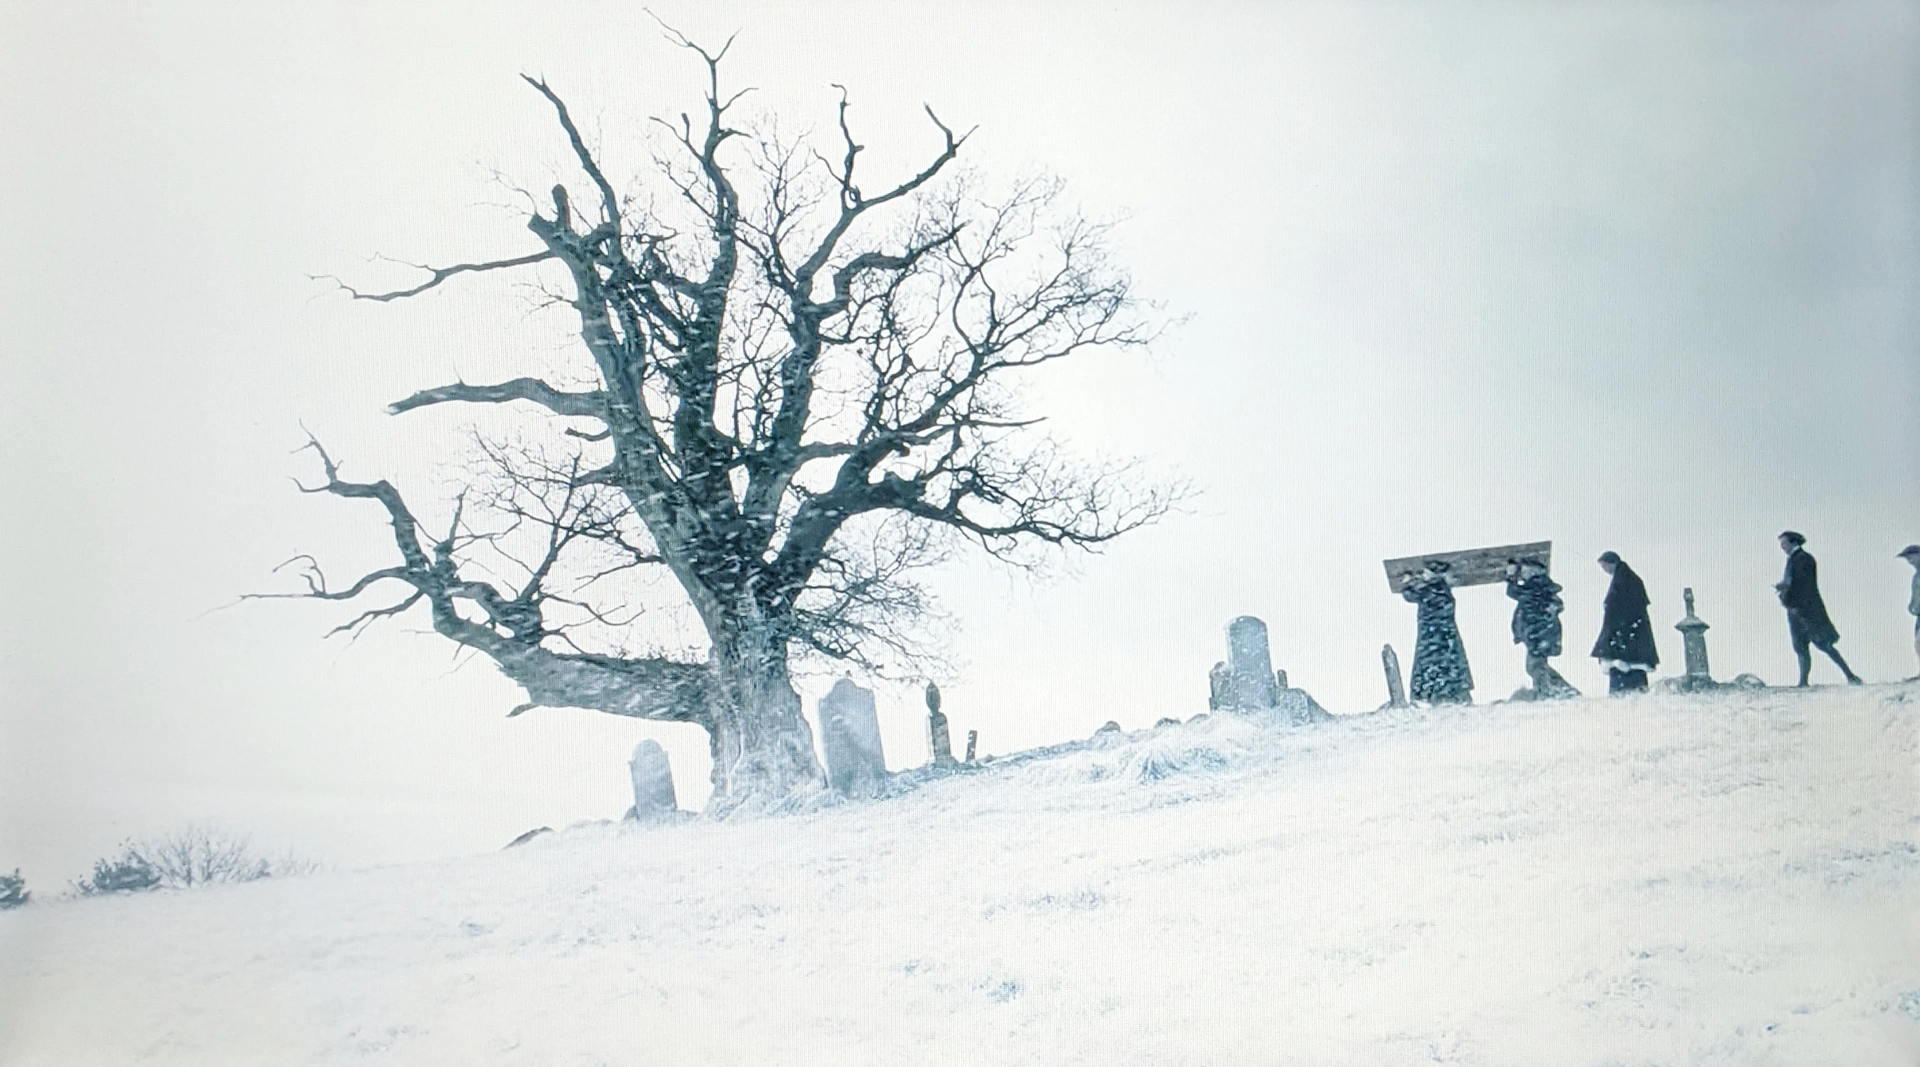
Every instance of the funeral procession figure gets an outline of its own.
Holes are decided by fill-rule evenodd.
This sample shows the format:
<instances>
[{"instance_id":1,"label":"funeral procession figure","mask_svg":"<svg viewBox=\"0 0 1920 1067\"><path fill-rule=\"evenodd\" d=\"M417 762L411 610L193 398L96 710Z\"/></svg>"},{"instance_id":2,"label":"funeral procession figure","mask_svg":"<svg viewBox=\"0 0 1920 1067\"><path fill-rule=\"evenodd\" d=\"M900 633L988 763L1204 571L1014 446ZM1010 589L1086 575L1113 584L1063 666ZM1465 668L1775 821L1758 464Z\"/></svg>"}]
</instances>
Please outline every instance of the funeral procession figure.
<instances>
[{"instance_id":1,"label":"funeral procession figure","mask_svg":"<svg viewBox=\"0 0 1920 1067\"><path fill-rule=\"evenodd\" d=\"M1472 677L1455 619L1455 601L1448 573L1450 566L1445 560L1427 560L1419 577L1410 578L1400 594L1418 607L1418 625L1415 652L1409 678L1410 695L1415 700L1432 704L1471 703Z\"/></svg>"},{"instance_id":2,"label":"funeral procession figure","mask_svg":"<svg viewBox=\"0 0 1920 1067\"><path fill-rule=\"evenodd\" d=\"M1647 675L1659 662L1648 611L1649 600L1643 581L1614 551L1606 551L1598 559L1600 566L1612 577L1605 599L1602 631L1591 653L1609 671L1609 694L1614 695L1647 690Z\"/></svg>"},{"instance_id":3,"label":"funeral procession figure","mask_svg":"<svg viewBox=\"0 0 1920 1067\"><path fill-rule=\"evenodd\" d=\"M1566 699L1580 696L1579 691L1549 664L1550 657L1561 655L1563 630L1560 617L1563 608L1562 587L1551 579L1546 564L1537 557L1523 557L1509 561L1506 577L1507 595L1516 602L1512 622L1513 641L1526 648L1526 671L1532 681L1535 699Z\"/></svg>"},{"instance_id":4,"label":"funeral procession figure","mask_svg":"<svg viewBox=\"0 0 1920 1067\"><path fill-rule=\"evenodd\" d=\"M1781 533L1778 539L1781 549L1787 556L1785 574L1775 588L1788 615L1789 629L1799 669L1798 687L1808 687L1811 664L1810 646L1819 648L1840 668L1849 684L1858 685L1863 682L1852 670L1834 646L1840 637L1827 612L1817 586L1817 565L1813 556L1804 549L1806 537L1789 529Z\"/></svg>"}]
</instances>

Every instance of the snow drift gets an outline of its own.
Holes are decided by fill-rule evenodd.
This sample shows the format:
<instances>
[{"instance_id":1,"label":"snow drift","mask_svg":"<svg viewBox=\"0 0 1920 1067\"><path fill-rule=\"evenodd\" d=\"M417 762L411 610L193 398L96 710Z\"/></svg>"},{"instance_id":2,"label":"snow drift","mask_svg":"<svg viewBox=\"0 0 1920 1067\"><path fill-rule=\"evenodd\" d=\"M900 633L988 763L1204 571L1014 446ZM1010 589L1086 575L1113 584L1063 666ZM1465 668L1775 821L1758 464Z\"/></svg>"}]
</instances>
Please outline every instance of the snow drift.
<instances>
[{"instance_id":1,"label":"snow drift","mask_svg":"<svg viewBox=\"0 0 1920 1067\"><path fill-rule=\"evenodd\" d=\"M0 916L0 1060L12 1064L623 1064L1911 1064L1920 1058L1920 795L1915 782L1920 688L1904 686L1386 712L1282 731L1226 717L1085 741L922 784L904 795L783 819L645 827L594 823L465 860L116 899L42 902Z\"/></svg>"}]
</instances>

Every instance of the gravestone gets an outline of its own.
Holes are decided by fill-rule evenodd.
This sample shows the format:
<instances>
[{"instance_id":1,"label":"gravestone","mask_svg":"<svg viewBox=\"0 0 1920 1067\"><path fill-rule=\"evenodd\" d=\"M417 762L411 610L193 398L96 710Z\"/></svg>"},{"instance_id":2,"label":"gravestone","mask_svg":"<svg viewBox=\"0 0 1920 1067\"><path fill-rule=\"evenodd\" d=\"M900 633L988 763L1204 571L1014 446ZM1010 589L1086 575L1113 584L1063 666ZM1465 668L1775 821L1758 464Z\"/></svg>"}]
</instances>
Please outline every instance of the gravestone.
<instances>
[{"instance_id":1,"label":"gravestone","mask_svg":"<svg viewBox=\"0 0 1920 1067\"><path fill-rule=\"evenodd\" d=\"M1389 698L1386 708L1405 708L1409 706L1406 698L1401 668L1397 654L1390 644L1385 644L1382 649L1381 654Z\"/></svg>"},{"instance_id":2,"label":"gravestone","mask_svg":"<svg viewBox=\"0 0 1920 1067\"><path fill-rule=\"evenodd\" d=\"M829 783L838 792L851 796L871 796L877 791L887 775L873 692L844 677L837 681L827 695L820 700L817 710Z\"/></svg>"},{"instance_id":3,"label":"gravestone","mask_svg":"<svg viewBox=\"0 0 1920 1067\"><path fill-rule=\"evenodd\" d=\"M1251 616L1242 616L1231 620L1227 629L1229 657L1227 663L1232 679L1231 707L1254 708L1275 706L1277 690L1275 673L1271 661L1268 628L1262 620Z\"/></svg>"},{"instance_id":4,"label":"gravestone","mask_svg":"<svg viewBox=\"0 0 1920 1067\"><path fill-rule=\"evenodd\" d=\"M976 761L977 744L978 734L977 730L969 730L966 749L965 762L970 764Z\"/></svg>"},{"instance_id":5,"label":"gravestone","mask_svg":"<svg viewBox=\"0 0 1920 1067\"><path fill-rule=\"evenodd\" d=\"M1685 588L1683 592L1686 615L1675 627L1683 633L1685 678L1688 688L1710 688L1714 686L1709 667L1707 650L1704 635L1709 625L1695 615L1695 598L1691 588Z\"/></svg>"},{"instance_id":6,"label":"gravestone","mask_svg":"<svg viewBox=\"0 0 1920 1067\"><path fill-rule=\"evenodd\" d=\"M1272 667L1267 627L1262 620L1250 615L1232 619L1227 628L1229 660L1214 665L1209 674L1209 710L1225 710L1283 723L1295 724L1329 717L1306 692L1289 686L1286 672Z\"/></svg>"},{"instance_id":7,"label":"gravestone","mask_svg":"<svg viewBox=\"0 0 1920 1067\"><path fill-rule=\"evenodd\" d=\"M634 805L626 817L643 823L670 819L678 814L677 802L667 753L657 741L647 739L638 743L631 756L629 766L634 795Z\"/></svg>"},{"instance_id":8,"label":"gravestone","mask_svg":"<svg viewBox=\"0 0 1920 1067\"><path fill-rule=\"evenodd\" d=\"M925 690L928 709L928 732L931 763L936 766L952 766L956 762L952 754L948 718L940 711L941 695L936 685L930 681Z\"/></svg>"},{"instance_id":9,"label":"gravestone","mask_svg":"<svg viewBox=\"0 0 1920 1067\"><path fill-rule=\"evenodd\" d=\"M1696 616L1693 590L1687 588L1682 591L1687 615L1675 626L1683 635L1685 673L1677 678L1663 679L1659 684L1660 690L1668 692L1697 692L1727 689L1765 689L1766 683L1753 674L1743 673L1724 683L1716 682L1711 676L1704 633L1711 626Z\"/></svg>"}]
</instances>

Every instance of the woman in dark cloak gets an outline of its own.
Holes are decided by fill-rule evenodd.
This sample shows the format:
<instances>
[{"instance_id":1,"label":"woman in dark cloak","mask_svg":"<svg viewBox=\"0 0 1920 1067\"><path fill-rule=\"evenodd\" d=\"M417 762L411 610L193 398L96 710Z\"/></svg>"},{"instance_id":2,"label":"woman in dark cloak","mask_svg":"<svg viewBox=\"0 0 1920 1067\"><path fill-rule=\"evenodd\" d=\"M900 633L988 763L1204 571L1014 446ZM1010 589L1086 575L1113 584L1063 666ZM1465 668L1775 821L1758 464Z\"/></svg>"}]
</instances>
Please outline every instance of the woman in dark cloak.
<instances>
[{"instance_id":1,"label":"woman in dark cloak","mask_svg":"<svg viewBox=\"0 0 1920 1067\"><path fill-rule=\"evenodd\" d=\"M1528 557L1510 561L1507 572L1507 595L1516 601L1512 622L1513 640L1526 648L1526 671L1533 683L1535 699L1563 699L1580 696L1579 692L1549 664L1549 659L1562 653L1562 588L1550 578L1546 565L1537 558Z\"/></svg>"},{"instance_id":2,"label":"woman in dark cloak","mask_svg":"<svg viewBox=\"0 0 1920 1067\"><path fill-rule=\"evenodd\" d=\"M1411 579L1402 590L1402 597L1418 605L1418 626L1415 652L1409 678L1410 697L1430 704L1471 703L1472 678L1455 619L1455 602L1447 572L1450 568L1444 559L1424 562L1422 574Z\"/></svg>"},{"instance_id":3,"label":"woman in dark cloak","mask_svg":"<svg viewBox=\"0 0 1920 1067\"><path fill-rule=\"evenodd\" d=\"M1591 654L1609 670L1609 692L1614 695L1647 689L1647 675L1659 662L1647 609L1650 602L1643 581L1615 552L1609 551L1599 556L1599 564L1613 577L1605 599L1603 628Z\"/></svg>"}]
</instances>

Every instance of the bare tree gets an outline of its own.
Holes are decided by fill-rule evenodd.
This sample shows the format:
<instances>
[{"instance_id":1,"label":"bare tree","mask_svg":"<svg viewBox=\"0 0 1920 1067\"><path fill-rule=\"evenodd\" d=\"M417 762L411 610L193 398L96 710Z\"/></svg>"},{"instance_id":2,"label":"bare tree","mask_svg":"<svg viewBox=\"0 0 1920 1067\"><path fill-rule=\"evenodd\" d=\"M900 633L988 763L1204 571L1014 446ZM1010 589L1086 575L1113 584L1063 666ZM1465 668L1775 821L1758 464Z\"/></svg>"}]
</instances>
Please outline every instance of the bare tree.
<instances>
[{"instance_id":1,"label":"bare tree","mask_svg":"<svg viewBox=\"0 0 1920 1067\"><path fill-rule=\"evenodd\" d=\"M553 108L591 193L584 211L564 183L526 221L539 250L484 262L430 268L425 281L393 291L346 290L362 301L404 300L468 274L555 265L553 300L572 308L585 357L573 388L550 372L483 385L458 382L424 389L390 406L394 414L446 403L520 405L545 419L543 443L482 442L491 475L461 494L441 535L428 534L392 483L345 481L332 457L312 441L326 481L307 490L378 502L391 524L400 559L336 590L306 556L307 597L351 601L388 582L407 592L341 626L347 632L425 602L438 633L489 657L528 694L521 707L568 706L703 726L711 737L714 812L779 806L824 784L788 666L802 653L867 662L914 653L914 624L929 605L911 576L965 539L1018 566L1036 561L1028 546L1094 546L1163 516L1179 490L1138 483L1129 465L1078 465L1015 410L1016 379L1031 369L1087 351L1145 344L1153 327L1104 251L1105 228L1063 208L1057 183L1030 179L989 200L952 166L966 141L926 109L940 146L922 168L870 193L842 89L832 149L738 129L729 117L743 93L721 94L721 57L669 31L671 39L704 62L706 92L699 116L657 121L665 133L642 195L621 197L559 95L543 79L525 79ZM705 655L611 654L603 645L627 622L604 581L638 567L669 572L705 630Z\"/></svg>"}]
</instances>

